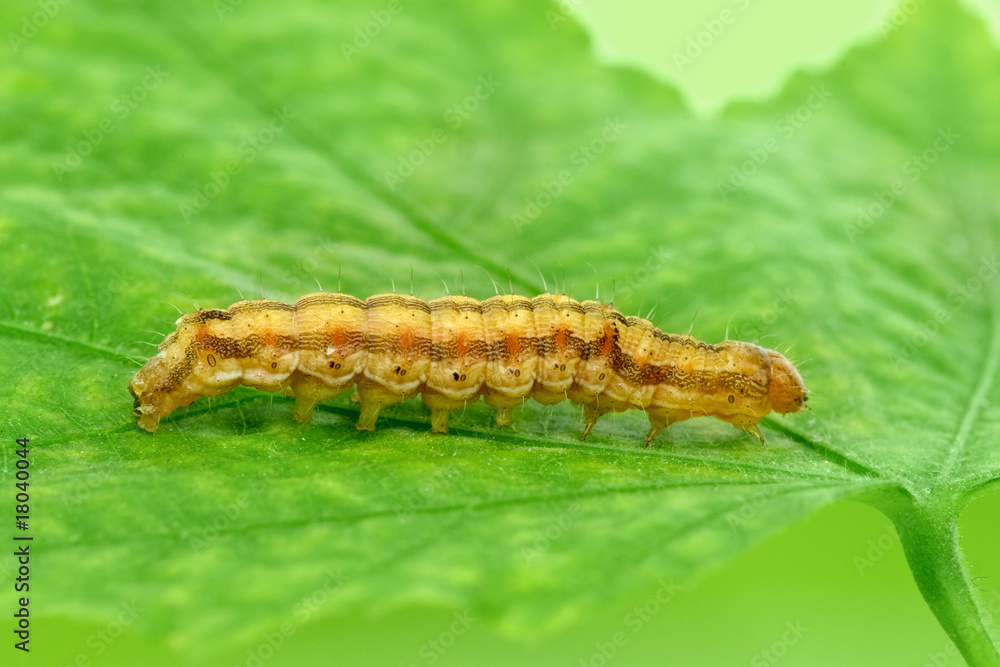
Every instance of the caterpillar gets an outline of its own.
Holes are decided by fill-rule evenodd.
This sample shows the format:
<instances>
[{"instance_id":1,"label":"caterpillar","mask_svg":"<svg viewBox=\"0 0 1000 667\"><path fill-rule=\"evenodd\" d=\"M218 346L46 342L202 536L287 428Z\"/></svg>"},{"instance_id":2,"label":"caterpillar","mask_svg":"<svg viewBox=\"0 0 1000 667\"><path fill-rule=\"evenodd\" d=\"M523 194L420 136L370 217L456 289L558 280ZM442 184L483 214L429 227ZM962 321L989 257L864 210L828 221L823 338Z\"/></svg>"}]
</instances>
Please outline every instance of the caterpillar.
<instances>
[{"instance_id":1,"label":"caterpillar","mask_svg":"<svg viewBox=\"0 0 1000 667\"><path fill-rule=\"evenodd\" d=\"M383 408L419 395L431 411L432 432L447 433L449 413L482 399L496 410L497 426L510 425L513 408L530 398L548 406L567 399L584 407L584 440L602 415L634 408L646 411L651 422L646 445L666 426L698 416L715 416L764 441L756 423L770 412L791 413L806 407L808 393L795 366L778 352L745 342L727 341L712 345L689 336L664 333L646 319L624 316L612 306L547 292L534 298L501 294L481 302L469 297L451 295L429 301L398 294L378 294L363 301L349 294L320 292L303 296L292 305L272 300L239 301L227 309L202 309L178 318L176 326L129 383L139 427L153 433L163 417L203 396L220 395L241 384L294 397L293 419L309 423L315 406L356 386L354 398L361 406L357 429L372 431Z\"/></svg>"}]
</instances>

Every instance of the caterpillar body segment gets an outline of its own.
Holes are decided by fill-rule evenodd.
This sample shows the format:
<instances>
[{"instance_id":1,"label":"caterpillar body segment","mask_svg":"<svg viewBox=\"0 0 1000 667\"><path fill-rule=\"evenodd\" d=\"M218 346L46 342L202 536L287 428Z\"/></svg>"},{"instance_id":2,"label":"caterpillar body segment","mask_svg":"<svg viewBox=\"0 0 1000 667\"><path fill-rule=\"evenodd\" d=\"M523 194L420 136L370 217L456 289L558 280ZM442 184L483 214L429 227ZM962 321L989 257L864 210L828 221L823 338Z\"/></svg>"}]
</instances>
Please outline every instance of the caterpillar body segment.
<instances>
[{"instance_id":1,"label":"caterpillar body segment","mask_svg":"<svg viewBox=\"0 0 1000 667\"><path fill-rule=\"evenodd\" d=\"M411 296L384 293L364 300L341 293L315 293L301 298L293 305L267 300L241 301L226 309L201 310L179 317L176 328L130 382L139 426L154 433L161 418L201 397L222 394L240 384L295 396L294 420L308 422L316 405L354 387L362 410L356 428L372 431L383 408L419 395L431 411L432 431L447 433L449 413L482 399L495 409L498 427L510 424L513 409L530 398L548 406L567 399L584 407L584 439L603 414L634 409L646 410L651 424L646 444L668 425L699 416L715 416L763 440L756 423L770 412L793 413L806 406L808 393L796 368L781 354L749 343L728 340L712 346L689 336L664 333L644 318L628 317L598 301L578 302L566 296L547 293L531 298L513 295L496 296L481 302L465 296L447 296L426 302Z\"/></svg>"}]
</instances>

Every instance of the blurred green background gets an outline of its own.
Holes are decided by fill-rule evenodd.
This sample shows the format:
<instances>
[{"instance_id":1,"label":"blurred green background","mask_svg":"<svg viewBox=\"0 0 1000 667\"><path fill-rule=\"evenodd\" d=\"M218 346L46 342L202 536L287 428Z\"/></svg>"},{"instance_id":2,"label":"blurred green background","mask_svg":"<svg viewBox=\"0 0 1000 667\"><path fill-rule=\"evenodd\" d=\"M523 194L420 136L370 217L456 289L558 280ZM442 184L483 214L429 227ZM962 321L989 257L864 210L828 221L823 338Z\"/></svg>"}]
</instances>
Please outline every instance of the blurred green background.
<instances>
[{"instance_id":1,"label":"blurred green background","mask_svg":"<svg viewBox=\"0 0 1000 667\"><path fill-rule=\"evenodd\" d=\"M781 665L885 665L964 664L946 651L949 641L920 598L894 535L881 515L867 506L847 501L828 508L770 540L673 598L642 630L604 662L596 655L624 625L624 618L646 595L609 607L589 620L528 645L505 637L477 622L434 665L749 665L778 664L762 652L781 639L791 624L808 630L780 658ZM746 96L760 98L775 92L790 72L800 68L819 68L834 63L845 47L874 36L888 4L856 1L824 4L752 0L744 21L688 70L678 73L673 56L691 33L732 3L695 4L586 0L578 14L596 35L596 55L608 61L639 64L679 87L691 104L709 114L729 100ZM307 624L269 661L268 665L427 665L420 648L451 625L454 609L405 607L380 617L348 614ZM973 503L962 519L963 544L974 576L1000 577L1000 535L996 530L1000 494L994 493ZM30 657L14 655L19 664L69 665L87 641L106 626L65 619L42 619L36 625L36 651ZM129 633L91 663L95 665L172 665L184 663L170 645ZM993 20L1000 14L1000 3L982 1L974 5ZM213 664L247 664L246 648ZM859 573L858 558L870 559L872 566ZM0 660L6 665L12 653L3 647Z\"/></svg>"},{"instance_id":2,"label":"blurred green background","mask_svg":"<svg viewBox=\"0 0 1000 667\"><path fill-rule=\"evenodd\" d=\"M610 642L616 632L626 631L629 639L607 664L634 667L660 665L771 665L765 652L782 639L790 623L807 632L781 656L780 664L800 666L881 665L885 666L962 665L965 661L951 653L950 642L918 594L894 533L881 513L859 503L845 502L826 508L727 565L725 569L680 592L634 636L624 618L647 599L647 595L610 607L590 620L533 643L513 641L482 624L473 624L434 664L448 667L530 665L601 665L598 645ZM428 642L448 631L457 609L407 607L377 618L352 613L311 623L300 629L266 664L286 666L307 665L409 666L426 664ZM961 522L963 542L973 575L996 578L1000 569L1000 544L995 521L1000 512L1000 492L972 502ZM67 666L106 624L42 621L36 629L38 653L18 662ZM128 633L109 647L107 653L92 661L94 665L180 665L186 663L166 645ZM251 655L243 649L212 665L246 665Z\"/></svg>"},{"instance_id":3,"label":"blurred green background","mask_svg":"<svg viewBox=\"0 0 1000 667\"><path fill-rule=\"evenodd\" d=\"M600 57L609 62L630 63L652 72L670 84L678 86L697 109L713 111L733 99L762 99L777 92L789 73L799 69L822 69L835 64L847 45L879 35L879 28L895 3L887 0L846 0L835 3L798 3L788 0L687 3L658 3L641 0L583 0L579 2L568 1L579 8L579 14L596 37L595 47ZM727 8L740 11L739 25L690 66L679 65L673 56L685 46L693 28L702 29L703 21L712 20ZM1000 3L995 0L968 0L963 3L987 21L995 37L1000 36Z\"/></svg>"}]
</instances>

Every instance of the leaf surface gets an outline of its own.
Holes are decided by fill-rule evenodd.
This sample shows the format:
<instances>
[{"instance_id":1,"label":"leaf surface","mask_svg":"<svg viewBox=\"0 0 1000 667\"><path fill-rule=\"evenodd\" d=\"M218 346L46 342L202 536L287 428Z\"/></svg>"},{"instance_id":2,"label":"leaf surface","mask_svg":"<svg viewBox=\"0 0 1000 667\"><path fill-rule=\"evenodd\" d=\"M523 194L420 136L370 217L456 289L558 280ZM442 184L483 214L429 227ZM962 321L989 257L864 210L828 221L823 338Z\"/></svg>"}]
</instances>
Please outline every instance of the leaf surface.
<instances>
[{"instance_id":1,"label":"leaf surface","mask_svg":"<svg viewBox=\"0 0 1000 667\"><path fill-rule=\"evenodd\" d=\"M237 642L281 623L350 608L383 609L420 601L465 606L516 635L538 634L665 578L685 581L720 566L776 531L839 499L855 497L886 507L899 498L959 506L999 477L997 374L1000 352L993 185L1000 174L1000 57L982 25L951 2L929 2L886 40L857 46L831 72L795 75L774 101L734 105L718 118L694 117L674 90L636 71L595 65L583 32L568 22L553 27L534 3L406 3L381 26L368 4L297 1L281 11L248 3L220 16L209 4L70 4L0 70L3 91L0 302L2 432L31 438L40 563L51 573L44 613L112 617L123 599L147 605L139 627L185 646ZM127 386L136 358L147 357L181 310L228 306L242 294L290 300L321 286L365 296L394 288L432 299L448 288L482 298L494 294L490 276L503 288L534 295L546 286L589 299L595 288L630 315L661 303L656 321L666 330L687 331L714 342L729 334L793 353L814 395L812 412L766 421L764 448L721 422L703 419L674 426L647 450L642 414L604 418L584 444L577 410L526 405L510 430L497 431L483 403L454 416L451 436L433 436L419 400L396 408L372 435L352 429L358 411L344 399L321 407L312 425L292 423L290 400L243 389L175 413L153 437L135 428ZM335 591L318 611L302 601L323 588ZM0 12L13 25L29 6L18 1ZM5 475L13 471L14 454L3 448Z\"/></svg>"}]
</instances>

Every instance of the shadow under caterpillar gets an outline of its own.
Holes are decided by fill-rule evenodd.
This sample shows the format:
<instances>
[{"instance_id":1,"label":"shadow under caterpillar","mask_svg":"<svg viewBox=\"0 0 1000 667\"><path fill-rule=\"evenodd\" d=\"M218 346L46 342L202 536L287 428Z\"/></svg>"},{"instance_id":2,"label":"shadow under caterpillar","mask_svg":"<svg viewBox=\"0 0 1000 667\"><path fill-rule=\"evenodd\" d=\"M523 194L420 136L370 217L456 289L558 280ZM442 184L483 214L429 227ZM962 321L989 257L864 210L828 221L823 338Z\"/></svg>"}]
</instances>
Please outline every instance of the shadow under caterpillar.
<instances>
[{"instance_id":1,"label":"shadow under caterpillar","mask_svg":"<svg viewBox=\"0 0 1000 667\"><path fill-rule=\"evenodd\" d=\"M568 399L585 407L584 439L602 414L636 408L647 412L651 425L646 445L666 426L698 416L714 416L764 440L756 423L770 412L793 413L805 407L808 393L795 366L779 353L747 342L727 341L712 345L689 336L664 333L646 319L626 316L599 301L578 302L566 296L546 293L532 298L507 294L480 301L464 296L447 296L426 302L410 295L380 294L363 301L347 294L322 292L303 296L292 305L270 300L241 301L225 309L204 309L179 317L176 328L129 383L140 427L154 433L161 418L203 396L217 396L241 384L271 392L281 390L295 398L294 420L308 422L316 405L357 386L356 400L362 405L357 429L373 430L381 409L420 394L431 411L432 431L447 433L449 412L483 399L496 410L497 426L510 425L512 409L530 397L547 406Z\"/></svg>"}]
</instances>

